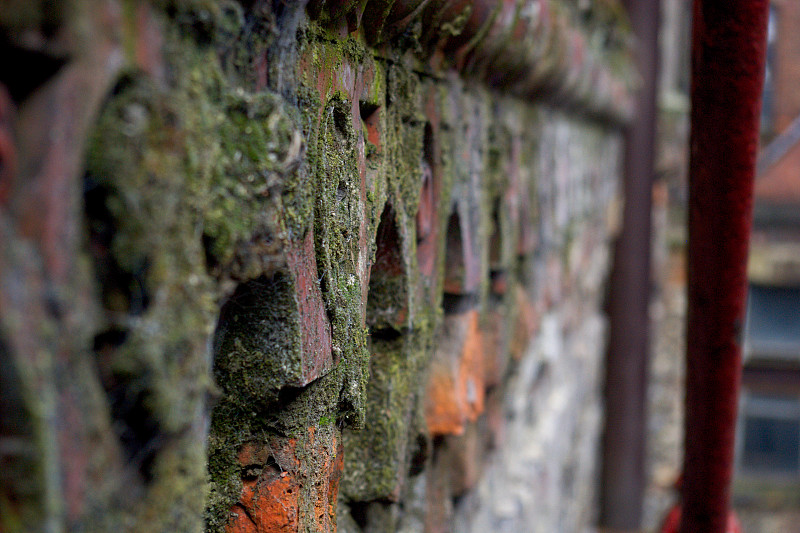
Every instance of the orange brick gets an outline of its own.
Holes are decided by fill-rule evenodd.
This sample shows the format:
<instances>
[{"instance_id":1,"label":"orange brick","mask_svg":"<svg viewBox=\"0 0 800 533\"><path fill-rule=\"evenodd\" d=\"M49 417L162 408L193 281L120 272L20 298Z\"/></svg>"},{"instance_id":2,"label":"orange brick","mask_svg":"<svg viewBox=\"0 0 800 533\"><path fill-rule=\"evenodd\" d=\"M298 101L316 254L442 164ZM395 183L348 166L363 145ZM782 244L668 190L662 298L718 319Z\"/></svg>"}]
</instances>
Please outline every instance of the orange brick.
<instances>
[{"instance_id":1,"label":"orange brick","mask_svg":"<svg viewBox=\"0 0 800 533\"><path fill-rule=\"evenodd\" d=\"M483 410L485 388L483 373L483 343L478 324L478 313L474 309L463 313L449 315L445 317L442 335L431 366L426 398L426 419L429 431L433 434L463 434L466 421L474 421Z\"/></svg>"},{"instance_id":2,"label":"orange brick","mask_svg":"<svg viewBox=\"0 0 800 533\"><path fill-rule=\"evenodd\" d=\"M239 502L232 507L230 514L231 518L226 528L226 533L280 533L298 530L298 516L300 485L296 478L296 472L290 472L286 467L296 468L297 462L295 455L296 441L292 439L282 443L277 439L269 443L247 443L242 446L238 455L239 462L243 469L243 479L242 490Z\"/></svg>"}]
</instances>

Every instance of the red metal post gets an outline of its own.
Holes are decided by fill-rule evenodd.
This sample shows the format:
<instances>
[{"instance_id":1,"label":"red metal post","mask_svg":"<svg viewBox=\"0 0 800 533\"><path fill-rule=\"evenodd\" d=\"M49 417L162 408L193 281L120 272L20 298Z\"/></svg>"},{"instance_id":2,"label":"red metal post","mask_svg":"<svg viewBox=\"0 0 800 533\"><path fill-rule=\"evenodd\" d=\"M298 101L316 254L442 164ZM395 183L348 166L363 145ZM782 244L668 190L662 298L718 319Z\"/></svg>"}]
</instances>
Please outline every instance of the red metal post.
<instances>
[{"instance_id":1,"label":"red metal post","mask_svg":"<svg viewBox=\"0 0 800 533\"><path fill-rule=\"evenodd\" d=\"M751 221L753 183L759 131L759 119L765 60L768 0L695 0L692 54L692 90L689 216L686 422L682 533L721 533L725 531L729 507L738 391L741 373L741 338L744 319L746 291L746 263Z\"/></svg>"}]
</instances>

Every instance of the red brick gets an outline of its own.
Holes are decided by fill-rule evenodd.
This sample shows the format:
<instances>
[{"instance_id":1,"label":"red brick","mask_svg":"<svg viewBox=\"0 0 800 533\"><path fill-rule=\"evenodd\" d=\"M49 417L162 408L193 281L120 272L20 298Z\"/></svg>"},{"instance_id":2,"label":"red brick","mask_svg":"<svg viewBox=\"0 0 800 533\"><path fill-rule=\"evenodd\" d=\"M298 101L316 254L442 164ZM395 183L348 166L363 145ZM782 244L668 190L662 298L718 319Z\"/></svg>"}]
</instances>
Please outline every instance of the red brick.
<instances>
[{"instance_id":1,"label":"red brick","mask_svg":"<svg viewBox=\"0 0 800 533\"><path fill-rule=\"evenodd\" d=\"M292 384L299 386L305 385L325 374L338 360L331 351L331 331L318 281L313 231L308 231L304 240L298 243L290 243L287 247L287 266L294 278L295 301L302 325L301 332L301 349L297 351L301 357L302 376Z\"/></svg>"}]
</instances>

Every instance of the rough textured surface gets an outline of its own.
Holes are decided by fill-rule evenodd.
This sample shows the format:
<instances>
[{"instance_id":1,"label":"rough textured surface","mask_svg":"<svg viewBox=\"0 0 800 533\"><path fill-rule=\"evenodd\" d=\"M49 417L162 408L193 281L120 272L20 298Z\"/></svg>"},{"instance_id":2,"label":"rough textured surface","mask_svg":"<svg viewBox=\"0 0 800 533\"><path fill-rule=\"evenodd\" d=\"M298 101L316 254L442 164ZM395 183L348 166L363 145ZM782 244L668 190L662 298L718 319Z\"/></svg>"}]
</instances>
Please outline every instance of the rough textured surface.
<instances>
[{"instance_id":1,"label":"rough textured surface","mask_svg":"<svg viewBox=\"0 0 800 533\"><path fill-rule=\"evenodd\" d=\"M629 72L626 23L617 2L561 2L327 1L293 2L71 0L52 10L47 2L16 2L0 15L1 51L12 60L0 70L0 336L0 526L3 531L210 531L227 533L294 531L470 531L465 523L523 531L534 515L545 531L577 531L591 520L591 479L599 415L597 370L603 331L599 310L616 188L620 120L627 115Z\"/></svg>"}]
</instances>

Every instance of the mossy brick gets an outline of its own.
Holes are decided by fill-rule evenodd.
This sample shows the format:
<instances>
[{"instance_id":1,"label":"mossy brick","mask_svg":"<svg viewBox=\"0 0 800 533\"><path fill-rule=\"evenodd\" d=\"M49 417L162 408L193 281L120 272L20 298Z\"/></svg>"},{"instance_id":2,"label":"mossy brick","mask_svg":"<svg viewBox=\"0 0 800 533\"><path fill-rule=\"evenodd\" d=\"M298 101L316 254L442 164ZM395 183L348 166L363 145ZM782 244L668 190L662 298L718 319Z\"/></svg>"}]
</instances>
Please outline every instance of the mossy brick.
<instances>
[{"instance_id":1,"label":"mossy brick","mask_svg":"<svg viewBox=\"0 0 800 533\"><path fill-rule=\"evenodd\" d=\"M415 437L414 420L415 407L421 393L418 363L410 352L412 340L401 337L394 340L372 340L370 345L371 359L371 374L367 389L367 412L364 430L355 432L345 432L346 465L342 488L342 493L348 500L355 501L385 500L398 501L409 469L410 451Z\"/></svg>"},{"instance_id":2,"label":"mossy brick","mask_svg":"<svg viewBox=\"0 0 800 533\"><path fill-rule=\"evenodd\" d=\"M286 270L252 280L240 285L224 306L218 324L215 342L215 373L218 383L233 401L252 408L263 408L277 402L280 391L285 387L302 387L326 373L338 362L331 348L331 332L318 283L313 246L313 235L310 231L302 243L289 245Z\"/></svg>"},{"instance_id":3,"label":"mossy brick","mask_svg":"<svg viewBox=\"0 0 800 533\"><path fill-rule=\"evenodd\" d=\"M424 154L424 139L425 117L421 110L423 87L418 77L401 65L390 63L386 67L386 127L385 134L389 162L386 175L388 191L396 200L398 211L408 212L412 217L416 212L416 207L419 201L420 187L422 183L421 164Z\"/></svg>"},{"instance_id":4,"label":"mossy brick","mask_svg":"<svg viewBox=\"0 0 800 533\"><path fill-rule=\"evenodd\" d=\"M429 62L433 68L440 69L450 65L452 58L445 52L445 48L451 38L462 33L472 11L471 2L454 2L450 0L432 0L426 7L422 15L423 27L420 39L423 48L429 58Z\"/></svg>"},{"instance_id":5,"label":"mossy brick","mask_svg":"<svg viewBox=\"0 0 800 533\"><path fill-rule=\"evenodd\" d=\"M369 291L367 302L367 324L373 331L390 328L400 330L406 327L409 317L409 282L402 250L401 238L395 212L391 204L387 203L381 216L376 235L376 245L375 258L370 270Z\"/></svg>"},{"instance_id":6,"label":"mossy brick","mask_svg":"<svg viewBox=\"0 0 800 533\"><path fill-rule=\"evenodd\" d=\"M237 459L241 470L242 484L241 494L238 501L229 511L229 520L225 529L229 533L296 531L298 526L298 514L300 487L297 478L298 462L296 458L297 441L293 439L273 439L269 442L248 442L242 445L238 453Z\"/></svg>"},{"instance_id":7,"label":"mossy brick","mask_svg":"<svg viewBox=\"0 0 800 533\"><path fill-rule=\"evenodd\" d=\"M492 183L491 190L493 209L499 215L498 220L503 241L500 246L498 258L505 268L511 268L518 257L534 253L539 241L537 184L539 159L539 138L540 120L538 112L514 100L507 100L497 104L497 118L492 125L490 162L488 168Z\"/></svg>"},{"instance_id":8,"label":"mossy brick","mask_svg":"<svg viewBox=\"0 0 800 533\"><path fill-rule=\"evenodd\" d=\"M437 435L463 434L467 421L474 421L482 411L485 391L483 373L483 343L478 325L478 312L474 309L445 315L431 364L425 398L425 411L428 428L431 434Z\"/></svg>"},{"instance_id":9,"label":"mossy brick","mask_svg":"<svg viewBox=\"0 0 800 533\"><path fill-rule=\"evenodd\" d=\"M44 239L73 249L51 264L49 305L69 329L52 351L70 362L63 370L36 362L55 371L52 393L66 385L64 398L53 403L65 412L52 418L67 421L57 442L65 444L63 465L53 463L49 474L71 480L65 489L66 528L104 530L135 523L147 523L154 531L198 528L205 493L204 470L205 397L213 389L208 374L208 337L212 329L216 288L207 273L199 229L207 184L187 154L201 148L217 164L212 136L204 128L218 102L204 92L220 80L213 55L193 49L196 43L184 42L168 23L164 35L165 63L174 77L159 79L159 59L153 49L138 55L116 48L117 38L131 29L137 40L149 32L155 49L160 47L158 30L166 18L143 9L84 9L86 2L70 14L82 34L58 79L34 96L26 108L37 117L35 126L23 119L22 128L46 132L49 138L65 143L51 153L62 159L56 164L37 153L35 167L57 170L69 187L43 186L27 175L20 181L34 185L59 204L51 208L47 202L30 201L47 227L49 216L70 214L55 225L70 236ZM86 132L119 65L127 71L108 98L91 135ZM103 274L111 262L128 281L108 292L110 277ZM97 224L110 226L107 242L96 239ZM188 114L189 86L200 89ZM120 342L104 342L107 333L119 332ZM79 435L86 421L91 427L89 440ZM37 327L51 329L55 322L36 320ZM90 228L82 241L83 215ZM111 43L100 34L104 31L115 33ZM140 82L144 74L154 77L153 83ZM63 315L61 297L71 303ZM121 297L111 299L98 297L111 292ZM52 135L52 131L68 131L69 135ZM36 109L45 102L48 112Z\"/></svg>"},{"instance_id":10,"label":"mossy brick","mask_svg":"<svg viewBox=\"0 0 800 533\"><path fill-rule=\"evenodd\" d=\"M494 294L502 294L509 270L516 264L516 246L520 230L519 223L520 213L518 197L519 191L519 175L512 170L503 168L501 172L493 168L488 173L496 176L501 173L509 179L496 179L492 185L489 193L487 210L484 222L487 226L488 234L488 252L490 280L490 292ZM496 191L503 191L498 195ZM500 156L496 151L495 156Z\"/></svg>"},{"instance_id":11,"label":"mossy brick","mask_svg":"<svg viewBox=\"0 0 800 533\"><path fill-rule=\"evenodd\" d=\"M496 36L491 34L491 30L498 26L495 22L499 19L507 23L508 18L516 11L518 2L471 2L469 6L469 12L461 30L456 34L449 35L443 46L444 52L454 67L459 70L470 72L469 66L477 48L481 50L487 45L487 41L496 41Z\"/></svg>"},{"instance_id":12,"label":"mossy brick","mask_svg":"<svg viewBox=\"0 0 800 533\"><path fill-rule=\"evenodd\" d=\"M367 376L367 355L364 346L352 341L364 338L365 317L370 259L370 237L376 229L385 194L380 177L367 172L368 167L365 134L361 119L361 101L369 102L373 106L381 92L382 76L361 44L351 38L336 40L322 28L310 23L302 37L298 74L305 91L316 96L303 103L301 111L305 118L309 143L307 166L313 179L315 247L320 281L328 315L332 326L332 350L346 362L349 375L347 386L343 388L343 405L353 405L352 419L358 425L363 416L363 398ZM367 187L367 177L375 181Z\"/></svg>"},{"instance_id":13,"label":"mossy brick","mask_svg":"<svg viewBox=\"0 0 800 533\"><path fill-rule=\"evenodd\" d=\"M237 501L240 484L234 452L243 439L263 439L262 434L291 434L302 443L311 439L296 435L324 420L336 421L339 416L339 402L345 369L335 365L326 311L319 285L313 225L312 191L307 190L311 172L301 162L306 146L297 129L297 116L282 98L268 92L253 94L239 87L218 62L215 51L169 33L167 37L168 65L178 73L174 87L134 83L116 94L112 102L106 137L98 134L98 149L90 151L96 169L118 180L110 183L124 200L147 207L146 216L126 218L116 252L128 263L157 251L154 273L198 280L202 291L183 293L200 302L168 297L169 304L177 306L167 318L208 311L216 299L233 296L248 305L223 319L216 344L236 347L236 327L255 330L241 335L239 345L248 349L246 354L217 351L217 375L225 394L213 411L209 451L210 496L206 516L208 530L221 531L229 508ZM317 470L316 458L321 450L330 450L331 436L299 449L304 458L297 477L309 491L298 498L298 524L331 524L330 512L316 512L321 500L335 499L334 477L328 484L323 498L309 487L326 485L324 481L302 477ZM312 380L318 385L287 405L278 392L290 385L308 384ZM176 269L160 262L174 250L189 250L189 268L181 262ZM172 328L176 333L191 332L202 355L208 346L196 332L208 330L208 323L201 327L188 325ZM156 124L152 130L127 124L126 118L143 116ZM363 332L355 331L349 342L363 348ZM133 141L114 142L118 132L135 134ZM318 435L336 430L328 421ZM184 477L164 475L164 481L182 481ZM285 310L290 327L277 320ZM176 212L162 207L165 203L180 206ZM230 290L231 282L239 282L242 291ZM204 493L195 486L193 491L201 501ZM174 224L182 216L186 226ZM202 459L190 463L203 468ZM172 323L159 315L165 326ZM201 439L195 441L202 454ZM122 118L122 127L113 127Z\"/></svg>"},{"instance_id":14,"label":"mossy brick","mask_svg":"<svg viewBox=\"0 0 800 533\"><path fill-rule=\"evenodd\" d=\"M209 442L209 476L211 489L205 516L207 531L222 532L231 519L229 512L240 500L243 480L238 457L244 444L250 443L258 448L262 447L275 454L287 449L287 442L296 442L292 446L296 467L292 473L301 487L297 502L298 528L303 529L330 531L330 526L335 520L335 510L327 504L336 500L341 469L341 438L339 416L344 417L339 408L339 400L343 379L343 370L339 364L331 372L302 388L291 388L284 391L279 404L267 410L242 409L231 402L230 398L224 396L213 412ZM280 462L279 455L273 455Z\"/></svg>"},{"instance_id":15,"label":"mossy brick","mask_svg":"<svg viewBox=\"0 0 800 533\"><path fill-rule=\"evenodd\" d=\"M444 270L444 236L446 222L440 214L449 203L449 197L452 181L452 158L445 151L450 145L451 134L448 125L442 117L443 109L448 92L446 84L429 82L422 87L422 102L426 121L423 139L423 156L421 164L421 182L418 207L415 219L416 227L416 259L419 275L417 289L418 301L429 309L438 307L443 282L442 277Z\"/></svg>"},{"instance_id":16,"label":"mossy brick","mask_svg":"<svg viewBox=\"0 0 800 533\"><path fill-rule=\"evenodd\" d=\"M450 215L447 219L444 291L451 294L477 294L482 300L488 286L488 230L484 221L486 206L486 192L483 176L487 169L488 112L483 93L472 94L462 90L456 92L449 100L450 113L457 117L453 123L456 136L446 148L451 158L452 170L452 179Z\"/></svg>"}]
</instances>

